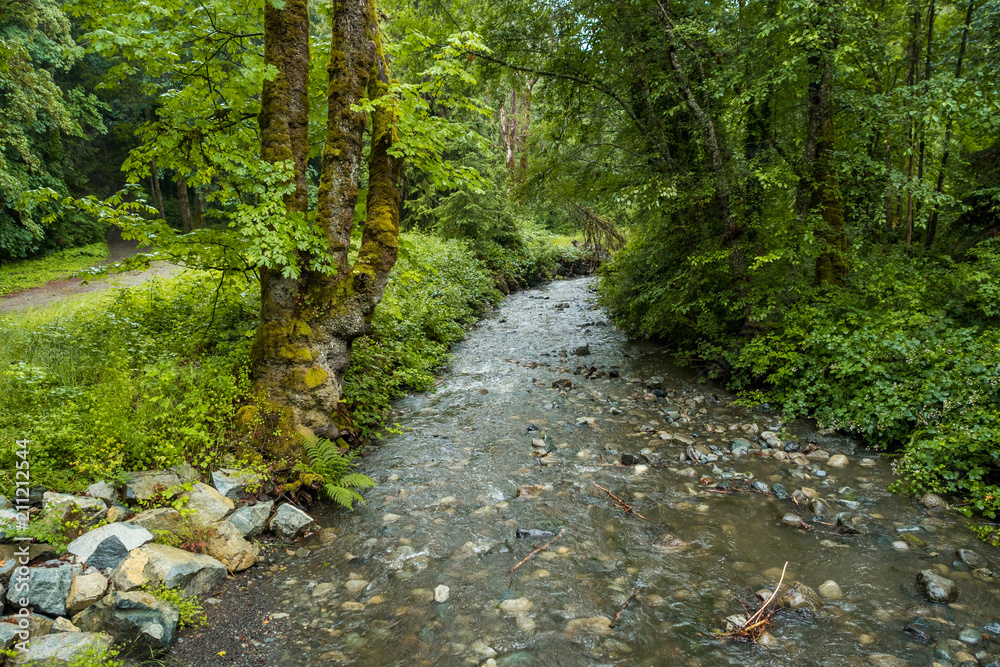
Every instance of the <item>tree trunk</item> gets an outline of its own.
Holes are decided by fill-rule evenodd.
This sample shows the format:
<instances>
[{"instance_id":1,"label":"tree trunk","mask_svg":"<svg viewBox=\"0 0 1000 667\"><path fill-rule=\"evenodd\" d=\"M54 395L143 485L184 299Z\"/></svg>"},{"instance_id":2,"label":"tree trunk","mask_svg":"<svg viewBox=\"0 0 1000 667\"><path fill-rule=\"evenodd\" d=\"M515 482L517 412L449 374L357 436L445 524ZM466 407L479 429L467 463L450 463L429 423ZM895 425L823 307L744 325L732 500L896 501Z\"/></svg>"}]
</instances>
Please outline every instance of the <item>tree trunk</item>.
<instances>
[{"instance_id":1,"label":"tree trunk","mask_svg":"<svg viewBox=\"0 0 1000 667\"><path fill-rule=\"evenodd\" d=\"M155 158L152 158L150 166L150 171L151 193L155 207L157 208L161 219L165 220L165 212L162 192L158 174L158 169Z\"/></svg>"},{"instance_id":2,"label":"tree trunk","mask_svg":"<svg viewBox=\"0 0 1000 667\"><path fill-rule=\"evenodd\" d=\"M194 207L193 223L194 229L202 229L204 226L204 202L197 187L191 188Z\"/></svg>"},{"instance_id":3,"label":"tree trunk","mask_svg":"<svg viewBox=\"0 0 1000 667\"><path fill-rule=\"evenodd\" d=\"M915 9L911 18L911 31L909 53L910 64L907 80L907 84L911 92L911 109L909 125L909 141L907 177L907 223L906 246L910 247L912 243L914 220L914 204L913 189L916 140L918 129L914 115L912 100L913 89L919 84L920 74L919 64L920 56L920 42L919 37L921 16L919 9Z\"/></svg>"},{"instance_id":4,"label":"tree trunk","mask_svg":"<svg viewBox=\"0 0 1000 667\"><path fill-rule=\"evenodd\" d=\"M846 248L846 231L839 182L833 163L835 137L832 113L833 81L833 53L837 37L830 26L829 32L806 58L810 76L808 87L808 110L806 134L803 151L803 177L800 181L796 198L796 209L800 220L805 221L810 211L820 210L820 219L815 235L824 242L824 247L816 261L816 278L819 283L842 285L849 272L845 256ZM821 11L828 8L825 4L821 4Z\"/></svg>"},{"instance_id":5,"label":"tree trunk","mask_svg":"<svg viewBox=\"0 0 1000 667\"><path fill-rule=\"evenodd\" d=\"M386 95L390 73L384 56L374 2L367 0L349 0L334 4L327 98L328 114L323 152L316 223L327 238L327 252L320 259L332 262L333 270L319 270L309 256L301 256L299 277L285 277L277 270L261 270L261 322L252 351L253 375L256 388L267 395L263 407L280 436L264 443L276 455L297 454L302 440L316 437L337 438L343 425L337 414L344 374L349 364L352 341L368 331L373 310L381 299L398 250L399 212L397 185L402 160L388 155L397 133L395 108L381 105L372 115L367 212L359 253L353 266L347 262L359 184L366 116L350 109L366 95L373 100ZM306 0L286 0L282 10L265 4L265 61L279 71L274 81L264 83L260 120L262 158L269 161L294 160L296 190L285 198L288 215L306 215L308 206L305 176L307 150L309 38L309 14Z\"/></svg>"},{"instance_id":6,"label":"tree trunk","mask_svg":"<svg viewBox=\"0 0 1000 667\"><path fill-rule=\"evenodd\" d=\"M189 199L188 190L185 177L179 173L175 175L177 190L177 196L178 200L182 231L186 233L192 231L192 218Z\"/></svg>"},{"instance_id":7,"label":"tree trunk","mask_svg":"<svg viewBox=\"0 0 1000 667\"><path fill-rule=\"evenodd\" d=\"M936 201L943 191L945 175L949 159L950 143L953 122L953 118L950 114L946 123L942 157L935 190L933 209L929 218L924 243L926 248L930 249L936 237L939 212ZM975 0L970 0L967 11L963 28L962 38L955 71L955 78L960 80L967 43L967 38L975 4Z\"/></svg>"}]
</instances>

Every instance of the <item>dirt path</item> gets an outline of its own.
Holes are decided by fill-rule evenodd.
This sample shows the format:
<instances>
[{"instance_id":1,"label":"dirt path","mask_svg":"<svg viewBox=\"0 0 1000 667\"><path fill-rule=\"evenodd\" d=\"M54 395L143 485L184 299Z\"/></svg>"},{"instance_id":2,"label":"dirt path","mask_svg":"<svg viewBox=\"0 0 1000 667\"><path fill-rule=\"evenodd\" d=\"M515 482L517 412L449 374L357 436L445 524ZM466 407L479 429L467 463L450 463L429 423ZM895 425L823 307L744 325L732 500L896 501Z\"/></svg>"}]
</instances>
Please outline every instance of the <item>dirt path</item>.
<instances>
[{"instance_id":1,"label":"dirt path","mask_svg":"<svg viewBox=\"0 0 1000 667\"><path fill-rule=\"evenodd\" d=\"M163 278L171 276L179 272L182 268L163 262L153 262L149 268L85 282L84 278L57 279L35 288L24 290L0 297L0 313L20 311L48 306L54 303L84 294L103 291L115 287L134 286L153 278ZM139 252L135 242L121 239L120 235L109 235L108 241L109 249L109 257L95 266L99 266L117 262L135 255Z\"/></svg>"}]
</instances>

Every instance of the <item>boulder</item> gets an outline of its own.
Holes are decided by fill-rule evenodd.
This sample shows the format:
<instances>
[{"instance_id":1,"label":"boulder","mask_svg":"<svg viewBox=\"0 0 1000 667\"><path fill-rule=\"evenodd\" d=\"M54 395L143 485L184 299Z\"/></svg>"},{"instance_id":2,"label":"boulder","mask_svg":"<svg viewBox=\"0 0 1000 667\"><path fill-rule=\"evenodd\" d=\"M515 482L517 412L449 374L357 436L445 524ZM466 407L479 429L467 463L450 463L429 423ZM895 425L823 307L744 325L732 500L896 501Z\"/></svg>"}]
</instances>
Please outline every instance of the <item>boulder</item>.
<instances>
[{"instance_id":1,"label":"boulder","mask_svg":"<svg viewBox=\"0 0 1000 667\"><path fill-rule=\"evenodd\" d=\"M918 573L916 579L917 589L931 601L942 604L953 602L957 599L958 593L955 583L951 580L937 574L930 570L923 570Z\"/></svg>"},{"instance_id":2,"label":"boulder","mask_svg":"<svg viewBox=\"0 0 1000 667\"><path fill-rule=\"evenodd\" d=\"M27 630L29 637L33 638L43 636L48 634L52 631L53 623L51 619L41 615L32 613L27 616ZM0 627L6 624L12 624L18 627L20 620L25 617L17 616L13 614L5 617L0 617Z\"/></svg>"},{"instance_id":3,"label":"boulder","mask_svg":"<svg viewBox=\"0 0 1000 667\"><path fill-rule=\"evenodd\" d=\"M102 526L82 535L68 545L67 550L76 556L79 562L103 569L116 567L133 550L153 540L155 536L143 527L127 523L113 523Z\"/></svg>"},{"instance_id":4,"label":"boulder","mask_svg":"<svg viewBox=\"0 0 1000 667\"><path fill-rule=\"evenodd\" d=\"M260 480L260 476L249 471L225 468L212 473L212 481L215 488L224 496L234 501L238 501L247 495L246 487Z\"/></svg>"},{"instance_id":5,"label":"boulder","mask_svg":"<svg viewBox=\"0 0 1000 667\"><path fill-rule=\"evenodd\" d=\"M818 594L810 587L800 582L794 582L787 586L780 596L779 602L782 606L791 610L802 610L817 611L822 607L823 603Z\"/></svg>"},{"instance_id":6,"label":"boulder","mask_svg":"<svg viewBox=\"0 0 1000 667\"><path fill-rule=\"evenodd\" d=\"M108 587L108 579L98 571L88 574L78 575L73 579L66 604L67 612L72 615L78 613L86 608L102 599Z\"/></svg>"},{"instance_id":7,"label":"boulder","mask_svg":"<svg viewBox=\"0 0 1000 667\"><path fill-rule=\"evenodd\" d=\"M119 591L128 591L148 584L181 589L188 595L200 595L207 592L223 581L228 574L227 567L211 556L191 553L171 546L151 543L132 551L129 556L116 568L111 577L112 586Z\"/></svg>"},{"instance_id":8,"label":"boulder","mask_svg":"<svg viewBox=\"0 0 1000 667\"><path fill-rule=\"evenodd\" d=\"M225 497L215 489L201 482L197 482L190 491L185 494L187 502L184 508L194 512L189 519L202 526L209 526L221 520L234 509L235 505L231 499Z\"/></svg>"},{"instance_id":9,"label":"boulder","mask_svg":"<svg viewBox=\"0 0 1000 667\"><path fill-rule=\"evenodd\" d=\"M98 664L101 657L111 645L113 639L106 634L83 632L63 632L32 639L28 652L19 652L6 664L10 667L23 667L41 665L48 667L68 667L72 664Z\"/></svg>"},{"instance_id":10,"label":"boulder","mask_svg":"<svg viewBox=\"0 0 1000 667\"><path fill-rule=\"evenodd\" d=\"M306 513L290 504L285 503L280 506L269 524L269 528L280 538L287 540L293 539L304 533L314 523L312 518Z\"/></svg>"},{"instance_id":11,"label":"boulder","mask_svg":"<svg viewBox=\"0 0 1000 667\"><path fill-rule=\"evenodd\" d=\"M20 630L16 622L6 623L8 622L0 622L0 651L4 651L10 648L15 642L20 641L21 637L19 636Z\"/></svg>"},{"instance_id":12,"label":"boulder","mask_svg":"<svg viewBox=\"0 0 1000 667\"><path fill-rule=\"evenodd\" d=\"M105 517L106 523L114 523L122 521L129 515L130 511L127 507L119 503L115 503L109 507L107 514Z\"/></svg>"},{"instance_id":13,"label":"boulder","mask_svg":"<svg viewBox=\"0 0 1000 667\"><path fill-rule=\"evenodd\" d=\"M215 530L214 535L207 540L206 547L206 552L224 565L232 572L242 571L256 563L259 552L259 546L249 543L243 536L240 530L226 519L214 525Z\"/></svg>"},{"instance_id":14,"label":"boulder","mask_svg":"<svg viewBox=\"0 0 1000 667\"><path fill-rule=\"evenodd\" d=\"M73 623L83 630L104 632L112 636L115 641L126 643L130 653L146 656L163 654L175 643L179 619L179 610L145 592L135 591L125 593L113 592L99 602L73 617Z\"/></svg>"},{"instance_id":15,"label":"boulder","mask_svg":"<svg viewBox=\"0 0 1000 667\"><path fill-rule=\"evenodd\" d=\"M259 534L264 528L270 515L274 505L273 501L268 500L251 506L247 505L237 508L227 520L240 531L245 538L250 538Z\"/></svg>"},{"instance_id":16,"label":"boulder","mask_svg":"<svg viewBox=\"0 0 1000 667\"><path fill-rule=\"evenodd\" d=\"M86 491L87 495L93 498L101 499L111 505L118 501L118 494L114 486L105 481L99 481L89 486Z\"/></svg>"},{"instance_id":17,"label":"boulder","mask_svg":"<svg viewBox=\"0 0 1000 667\"><path fill-rule=\"evenodd\" d=\"M775 432L768 431L764 431L760 433L760 438L772 448L777 449L783 449L784 444Z\"/></svg>"},{"instance_id":18,"label":"boulder","mask_svg":"<svg viewBox=\"0 0 1000 667\"><path fill-rule=\"evenodd\" d=\"M73 570L69 565L52 568L34 567L28 568L29 576L28 584L30 593L28 597L29 606L37 612L51 616L62 616L66 614L66 604L73 577ZM20 606L18 602L24 592L18 591L13 586L7 593L7 599L13 606Z\"/></svg>"},{"instance_id":19,"label":"boulder","mask_svg":"<svg viewBox=\"0 0 1000 667\"><path fill-rule=\"evenodd\" d=\"M172 508L156 508L143 511L126 521L127 524L133 524L141 527L154 534L158 532L165 532L177 535L183 532L184 526L184 521L180 512Z\"/></svg>"},{"instance_id":20,"label":"boulder","mask_svg":"<svg viewBox=\"0 0 1000 667\"><path fill-rule=\"evenodd\" d=\"M58 617L52 624L52 633L65 632L81 632L80 628L75 625L68 619L64 617Z\"/></svg>"},{"instance_id":21,"label":"boulder","mask_svg":"<svg viewBox=\"0 0 1000 667\"><path fill-rule=\"evenodd\" d=\"M130 473L126 488L126 498L131 501L147 500L152 497L158 492L195 482L199 479L199 475L190 465L185 463L165 470L144 471Z\"/></svg>"}]
</instances>

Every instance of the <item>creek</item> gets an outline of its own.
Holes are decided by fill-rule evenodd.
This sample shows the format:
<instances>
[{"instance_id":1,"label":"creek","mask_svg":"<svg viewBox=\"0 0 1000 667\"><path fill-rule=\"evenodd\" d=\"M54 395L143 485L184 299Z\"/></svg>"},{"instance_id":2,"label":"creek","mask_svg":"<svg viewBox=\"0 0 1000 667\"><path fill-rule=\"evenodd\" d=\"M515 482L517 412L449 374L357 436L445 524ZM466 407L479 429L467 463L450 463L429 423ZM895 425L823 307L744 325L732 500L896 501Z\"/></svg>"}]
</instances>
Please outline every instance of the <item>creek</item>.
<instances>
[{"instance_id":1,"label":"creek","mask_svg":"<svg viewBox=\"0 0 1000 667\"><path fill-rule=\"evenodd\" d=\"M591 278L566 280L511 295L456 347L452 365L434 393L415 394L397 403L393 419L401 432L388 437L364 458L362 469L380 482L353 513L331 510L318 518L326 528L297 549L280 550L270 567L252 569L238 604L256 606L265 619L243 637L249 664L290 665L592 665L861 665L992 663L1000 653L1000 584L985 568L1000 565L997 550L977 540L964 517L950 510L929 510L917 500L886 491L894 478L889 459L805 420L783 423L778 412L734 406L732 395L675 366L661 345L627 340L595 306ZM758 589L773 589L786 562L785 585L798 581L825 595L819 610L782 610L773 615L765 647L717 635ZM951 604L934 604L917 590L916 575L929 569L954 581L959 597ZM761 437L781 439L780 447L786 460L760 455ZM511 569L552 536L516 536L528 528L559 535L548 547ZM207 640L189 631L181 655ZM609 491L633 508L633 514L617 507ZM638 587L613 629L608 624ZM788 513L802 517L803 524L783 520Z\"/></svg>"}]
</instances>

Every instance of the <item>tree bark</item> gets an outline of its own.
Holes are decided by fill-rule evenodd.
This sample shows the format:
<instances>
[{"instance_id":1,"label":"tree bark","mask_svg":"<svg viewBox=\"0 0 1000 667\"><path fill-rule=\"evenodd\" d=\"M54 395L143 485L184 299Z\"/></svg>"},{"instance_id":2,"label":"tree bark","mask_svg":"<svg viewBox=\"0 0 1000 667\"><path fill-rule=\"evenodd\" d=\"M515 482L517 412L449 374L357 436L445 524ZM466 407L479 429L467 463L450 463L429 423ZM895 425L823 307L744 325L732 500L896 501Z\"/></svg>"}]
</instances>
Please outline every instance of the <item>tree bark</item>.
<instances>
[{"instance_id":1,"label":"tree bark","mask_svg":"<svg viewBox=\"0 0 1000 667\"><path fill-rule=\"evenodd\" d=\"M193 210L193 229L202 229L204 226L204 201L197 186L191 189L194 207Z\"/></svg>"},{"instance_id":2,"label":"tree bark","mask_svg":"<svg viewBox=\"0 0 1000 667\"><path fill-rule=\"evenodd\" d=\"M158 174L158 169L155 158L152 158L150 166L150 171L151 193L155 207L157 208L161 219L165 220L165 212L162 191Z\"/></svg>"},{"instance_id":3,"label":"tree bark","mask_svg":"<svg viewBox=\"0 0 1000 667\"><path fill-rule=\"evenodd\" d=\"M906 245L908 249L912 244L914 220L914 206L913 187L915 158L914 154L918 129L914 114L916 113L911 102L909 129L909 140L907 178L907 224ZM920 76L919 62L920 58L920 42L919 37L921 16L919 9L915 9L911 18L911 32L909 50L909 58L910 62L907 83L912 93L914 88L919 84Z\"/></svg>"},{"instance_id":4,"label":"tree bark","mask_svg":"<svg viewBox=\"0 0 1000 667\"><path fill-rule=\"evenodd\" d=\"M192 218L188 190L185 177L178 173L175 176L179 209L180 214L182 231L186 233L192 231Z\"/></svg>"},{"instance_id":5,"label":"tree bark","mask_svg":"<svg viewBox=\"0 0 1000 667\"><path fill-rule=\"evenodd\" d=\"M837 43L833 27L827 27L829 32L806 58L809 73L807 126L803 149L803 170L805 177L800 180L796 198L796 209L800 220L806 220L810 211L819 210L820 218L815 235L823 241L824 247L816 261L816 279L821 284L842 285L849 272L845 256L846 248L846 232L839 181L833 162L835 139L832 109L833 87L833 52ZM821 9L827 9L826 4L821 4Z\"/></svg>"},{"instance_id":6,"label":"tree bark","mask_svg":"<svg viewBox=\"0 0 1000 667\"><path fill-rule=\"evenodd\" d=\"M951 134L953 123L953 117L949 114L945 130L941 163L935 188L935 201L928 222L924 243L926 248L930 249L936 237L939 211L936 201L943 191L945 175L949 159ZM960 80L967 44L967 39L975 4L975 0L970 0L965 19L960 47L955 70L955 78Z\"/></svg>"},{"instance_id":7,"label":"tree bark","mask_svg":"<svg viewBox=\"0 0 1000 667\"><path fill-rule=\"evenodd\" d=\"M327 97L328 113L323 152L316 223L326 238L328 252L321 259L332 260L333 271L319 270L311 257L301 256L299 277L283 277L279 271L261 271L261 321L252 351L253 377L258 391L266 396L263 407L281 436L264 443L276 455L297 454L302 440L318 437L336 439L344 425L338 413L344 375L350 362L352 341L368 331L373 310L381 299L398 251L399 207L396 185L403 161L388 154L397 136L395 107L381 104L372 114L367 211L359 254L351 266L348 255L361 174L362 142L367 124L365 114L350 109L367 95L371 99L383 98L388 90L389 68L383 51L374 2L370 0L343 0L334 3ZM305 183L308 109L309 15L306 0L286 0L283 10L265 6L265 61L279 70L275 80L264 84L260 120L262 157L267 161L293 160L297 190L285 198L288 215L306 215L308 198Z\"/></svg>"}]
</instances>

